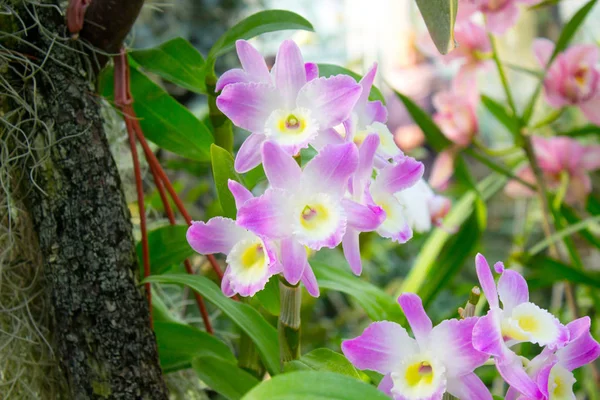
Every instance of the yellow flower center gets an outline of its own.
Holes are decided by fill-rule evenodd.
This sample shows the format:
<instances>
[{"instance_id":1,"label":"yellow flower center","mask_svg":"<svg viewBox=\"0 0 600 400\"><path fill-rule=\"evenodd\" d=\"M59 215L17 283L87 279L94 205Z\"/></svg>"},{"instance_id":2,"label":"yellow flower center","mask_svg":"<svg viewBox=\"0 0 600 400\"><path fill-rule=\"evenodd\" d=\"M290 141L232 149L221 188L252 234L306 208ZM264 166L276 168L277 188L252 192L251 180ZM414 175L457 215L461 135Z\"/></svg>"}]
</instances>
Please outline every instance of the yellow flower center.
<instances>
[{"instance_id":1,"label":"yellow flower center","mask_svg":"<svg viewBox=\"0 0 600 400\"><path fill-rule=\"evenodd\" d=\"M258 243L258 244L254 243L245 249L242 254L240 258L241 264L246 270L262 268L265 263L265 253L262 244Z\"/></svg>"},{"instance_id":2,"label":"yellow flower center","mask_svg":"<svg viewBox=\"0 0 600 400\"><path fill-rule=\"evenodd\" d=\"M306 205L302 211L300 219L301 225L305 228L310 230L318 228L320 224L327 222L329 217L329 213L327 209L324 205L320 204L314 205Z\"/></svg>"},{"instance_id":3,"label":"yellow flower center","mask_svg":"<svg viewBox=\"0 0 600 400\"><path fill-rule=\"evenodd\" d=\"M589 68L586 66L580 66L577 70L574 75L575 80L579 86L584 86L586 82L586 80L588 73Z\"/></svg>"},{"instance_id":4,"label":"yellow flower center","mask_svg":"<svg viewBox=\"0 0 600 400\"><path fill-rule=\"evenodd\" d=\"M289 114L284 118L280 119L278 129L279 127L280 132L284 133L293 134L301 134L307 126L306 121L302 118L300 118L293 114Z\"/></svg>"},{"instance_id":5,"label":"yellow flower center","mask_svg":"<svg viewBox=\"0 0 600 400\"><path fill-rule=\"evenodd\" d=\"M434 376L432 367L430 363L425 361L412 364L406 369L405 376L406 381L410 387L413 387L423 385L430 385L433 381Z\"/></svg>"},{"instance_id":6,"label":"yellow flower center","mask_svg":"<svg viewBox=\"0 0 600 400\"><path fill-rule=\"evenodd\" d=\"M536 332L539 328L539 323L535 318L535 317L527 315L523 315L525 316L520 316L517 321L518 321L519 327L526 332L532 333Z\"/></svg>"},{"instance_id":7,"label":"yellow flower center","mask_svg":"<svg viewBox=\"0 0 600 400\"><path fill-rule=\"evenodd\" d=\"M566 384L563 381L560 376L555 376L553 381L554 385L554 389L552 392L553 397L560 398L561 398L565 397L568 393L568 388Z\"/></svg>"}]
</instances>

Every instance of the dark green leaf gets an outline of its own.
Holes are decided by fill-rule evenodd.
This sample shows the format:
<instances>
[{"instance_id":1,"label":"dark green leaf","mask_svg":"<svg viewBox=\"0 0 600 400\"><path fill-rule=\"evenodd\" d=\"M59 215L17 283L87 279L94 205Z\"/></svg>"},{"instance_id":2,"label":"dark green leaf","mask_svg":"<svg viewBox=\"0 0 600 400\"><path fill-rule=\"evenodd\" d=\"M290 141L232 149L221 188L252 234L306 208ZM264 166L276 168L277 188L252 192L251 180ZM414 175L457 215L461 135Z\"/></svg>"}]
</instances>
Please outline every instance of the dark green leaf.
<instances>
[{"instance_id":1,"label":"dark green leaf","mask_svg":"<svg viewBox=\"0 0 600 400\"><path fill-rule=\"evenodd\" d=\"M589 124L584 126L576 128L571 129L560 134L562 135L576 137L584 136L592 134L596 135L600 135L600 126L591 124Z\"/></svg>"},{"instance_id":2,"label":"dark green leaf","mask_svg":"<svg viewBox=\"0 0 600 400\"><path fill-rule=\"evenodd\" d=\"M531 274L527 281L532 280L532 286L539 287L550 286L556 282L565 280L572 283L584 285L596 288L600 288L600 273L575 269L569 265L544 255L539 255L524 261L529 268Z\"/></svg>"},{"instance_id":3,"label":"dark green leaf","mask_svg":"<svg viewBox=\"0 0 600 400\"><path fill-rule=\"evenodd\" d=\"M207 278L199 275L175 274L170 275L161 275L151 276L145 280L148 282L176 284L188 286L216 306L245 332L252 340L255 344L268 371L273 375L279 373L279 350L276 330L253 308L245 304L233 300L224 296L218 286Z\"/></svg>"},{"instance_id":4,"label":"dark green leaf","mask_svg":"<svg viewBox=\"0 0 600 400\"><path fill-rule=\"evenodd\" d=\"M580 26L584 21L597 2L597 0L591 0L582 7L582 8L578 10L568 23L564 26L558 39L553 53L548 63L549 65L558 54L567 48Z\"/></svg>"},{"instance_id":5,"label":"dark green leaf","mask_svg":"<svg viewBox=\"0 0 600 400\"><path fill-rule=\"evenodd\" d=\"M345 293L354 298L372 320L376 321L385 320L400 322L404 321L404 317L395 299L391 296L372 284L355 276L350 273L338 268L315 262L311 262L320 287L326 289L336 290Z\"/></svg>"},{"instance_id":6,"label":"dark green leaf","mask_svg":"<svg viewBox=\"0 0 600 400\"><path fill-rule=\"evenodd\" d=\"M197 93L206 94L206 89L204 71L204 59L200 53L195 49L193 45L184 38L178 37L153 48L132 51L128 54L145 70L153 73L184 88Z\"/></svg>"},{"instance_id":7,"label":"dark green leaf","mask_svg":"<svg viewBox=\"0 0 600 400\"><path fill-rule=\"evenodd\" d=\"M236 218L237 211L236 207L235 200L228 187L228 180L231 179L241 183L242 180L235 170L234 165L234 160L231 154L226 150L214 144L211 147L211 152L212 170L218 198L222 208L224 216L232 219Z\"/></svg>"},{"instance_id":8,"label":"dark green leaf","mask_svg":"<svg viewBox=\"0 0 600 400\"><path fill-rule=\"evenodd\" d=\"M213 63L216 58L225 53L233 49L236 41L242 39L246 40L265 33L284 30L301 30L314 31L313 26L306 19L295 13L283 10L265 10L252 15L239 22L222 35L215 43L211 49L207 57L208 64Z\"/></svg>"},{"instance_id":9,"label":"dark green leaf","mask_svg":"<svg viewBox=\"0 0 600 400\"><path fill-rule=\"evenodd\" d=\"M174 315L170 311L162 299L157 293L152 293L152 317L155 323L160 322L181 323L181 321Z\"/></svg>"},{"instance_id":10,"label":"dark green leaf","mask_svg":"<svg viewBox=\"0 0 600 400\"><path fill-rule=\"evenodd\" d=\"M343 74L350 76L358 82L362 79L362 76L346 68L336 65L332 64L318 63L319 72L319 76L324 77L328 77L336 75ZM369 100L374 101L380 101L385 105L385 99L383 95L379 89L374 85L373 85L370 92Z\"/></svg>"},{"instance_id":11,"label":"dark green leaf","mask_svg":"<svg viewBox=\"0 0 600 400\"><path fill-rule=\"evenodd\" d=\"M202 381L212 389L230 400L239 400L250 390L259 383L258 379L237 366L236 364L220 358L209 356L204 356L193 359L192 366Z\"/></svg>"},{"instance_id":12,"label":"dark green leaf","mask_svg":"<svg viewBox=\"0 0 600 400\"><path fill-rule=\"evenodd\" d=\"M277 376L270 380L264 381L244 396L243 400L357 400L390 400L387 396L373 386L347 376L329 372L317 371L298 371Z\"/></svg>"},{"instance_id":13,"label":"dark green leaf","mask_svg":"<svg viewBox=\"0 0 600 400\"><path fill-rule=\"evenodd\" d=\"M424 111L409 98L399 92L395 92L398 97L403 103L414 121L422 130L428 142L437 152L441 152L452 144L450 140L444 135L440 129L434 122L428 114Z\"/></svg>"},{"instance_id":14,"label":"dark green leaf","mask_svg":"<svg viewBox=\"0 0 600 400\"><path fill-rule=\"evenodd\" d=\"M267 283L264 289L256 293L255 297L266 310L273 315L279 316L280 312L280 298L279 279L270 279Z\"/></svg>"},{"instance_id":15,"label":"dark green leaf","mask_svg":"<svg viewBox=\"0 0 600 400\"><path fill-rule=\"evenodd\" d=\"M186 239L187 225L171 225L158 228L149 232L148 239L150 254L150 266L152 275L163 273L170 267L183 261L194 254L194 250L191 248ZM143 265L142 260L142 249L141 242L137 242L136 249L140 266Z\"/></svg>"},{"instance_id":16,"label":"dark green leaf","mask_svg":"<svg viewBox=\"0 0 600 400\"><path fill-rule=\"evenodd\" d=\"M211 356L216 357L235 364L236 360L228 346L213 336L188 325L178 323L154 321L154 330L156 335L161 366L165 373L173 372L182 369L189 368L193 359L199 356Z\"/></svg>"},{"instance_id":17,"label":"dark green leaf","mask_svg":"<svg viewBox=\"0 0 600 400\"><path fill-rule=\"evenodd\" d=\"M300 359L291 361L285 364L284 371L287 372L306 370L327 371L345 375L358 379L360 379L360 376L354 367L343 355L326 348L319 348L321 349L316 349L300 357Z\"/></svg>"},{"instance_id":18,"label":"dark green leaf","mask_svg":"<svg viewBox=\"0 0 600 400\"><path fill-rule=\"evenodd\" d=\"M498 121L504 125L510 133L517 137L520 133L519 125L519 121L512 117L504 106L493 99L485 95L482 95L481 98L484 105Z\"/></svg>"},{"instance_id":19,"label":"dark green leaf","mask_svg":"<svg viewBox=\"0 0 600 400\"><path fill-rule=\"evenodd\" d=\"M135 68L130 66L131 90L134 101L133 106L143 131L146 138L164 149L185 157L200 161L210 161L210 146L214 141L211 133L206 126L185 107L178 102L146 76ZM114 90L113 83L114 71L111 66L103 72L99 82L99 93L113 103L114 100Z\"/></svg>"},{"instance_id":20,"label":"dark green leaf","mask_svg":"<svg viewBox=\"0 0 600 400\"><path fill-rule=\"evenodd\" d=\"M455 48L456 44L454 38L454 25L456 18L458 6L458 0L416 0L419 9L422 15L428 30L438 50L442 54L446 54Z\"/></svg>"}]
</instances>

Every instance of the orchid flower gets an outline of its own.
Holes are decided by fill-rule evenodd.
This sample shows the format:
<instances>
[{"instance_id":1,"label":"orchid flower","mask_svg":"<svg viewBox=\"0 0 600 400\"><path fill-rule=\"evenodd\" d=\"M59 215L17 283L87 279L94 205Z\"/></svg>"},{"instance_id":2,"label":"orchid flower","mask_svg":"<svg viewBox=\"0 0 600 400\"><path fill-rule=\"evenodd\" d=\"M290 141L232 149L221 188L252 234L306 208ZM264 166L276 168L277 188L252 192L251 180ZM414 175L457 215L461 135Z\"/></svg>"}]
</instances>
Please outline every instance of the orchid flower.
<instances>
[{"instance_id":1,"label":"orchid flower","mask_svg":"<svg viewBox=\"0 0 600 400\"><path fill-rule=\"evenodd\" d=\"M288 40L281 43L272 72L271 82L267 77L262 64L249 62L243 72L250 76L250 82L241 81L226 84L217 99L217 106L235 125L252 132L239 149L235 161L235 169L239 172L247 172L261 163L261 144L268 140L276 142L290 155L295 155L301 148L307 148L320 132L333 127L347 120L361 92L361 87L350 76L340 75L328 78L317 78L307 81L307 72L300 50L293 41ZM255 55L250 58L256 62ZM260 82L256 80L260 74Z\"/></svg>"},{"instance_id":2,"label":"orchid flower","mask_svg":"<svg viewBox=\"0 0 600 400\"><path fill-rule=\"evenodd\" d=\"M590 318L586 316L573 321L566 326L569 332L570 339L564 347L554 351L545 349L536 357L530 361L526 368L527 373L538 386L541 395L530 400L545 400L549 399L564 400L574 399L573 386L576 381L572 371L597 359L600 355L600 344L590 335ZM506 400L517 400L520 392L512 386L506 396Z\"/></svg>"},{"instance_id":3,"label":"orchid flower","mask_svg":"<svg viewBox=\"0 0 600 400\"><path fill-rule=\"evenodd\" d=\"M235 83L264 83L273 84L273 78L264 59L258 51L248 42L244 40L236 40L236 49L242 68L236 68L225 72L218 80L214 91L219 92L226 86ZM310 81L318 77L318 66L314 63L305 63L306 82Z\"/></svg>"},{"instance_id":4,"label":"orchid flower","mask_svg":"<svg viewBox=\"0 0 600 400\"><path fill-rule=\"evenodd\" d=\"M405 329L393 322L385 321L371 323L359 337L342 342L342 352L356 368L373 370L385 375L379 386L380 390L396 400L440 400L445 392L462 399L477 400L491 400L492 396L486 386L474 373L474 369L484 364L489 357L472 347L472 331L477 319L473 317L462 320L453 319L444 321L435 327L425 312L420 298L416 294L406 293L399 297L398 301L412 329L415 339L411 338Z\"/></svg>"},{"instance_id":5,"label":"orchid flower","mask_svg":"<svg viewBox=\"0 0 600 400\"><path fill-rule=\"evenodd\" d=\"M517 22L519 14L519 4L534 5L542 0L460 0L458 10L457 21L459 24L470 17L474 13L478 11L483 13L486 18L486 27L489 32L499 35L503 34Z\"/></svg>"},{"instance_id":6,"label":"orchid flower","mask_svg":"<svg viewBox=\"0 0 600 400\"><path fill-rule=\"evenodd\" d=\"M529 398L536 398L541 394L534 381L528 377L523 368L521 359L509 348L517 343L529 342L544 346L551 350L561 348L569 341L569 331L549 312L530 302L527 284L524 278L516 271L505 270L503 264L499 262L494 266L497 273L501 273L497 288L490 268L484 256L479 253L476 257L476 268L481 287L490 306L489 312L478 320L473 330L473 346L478 350L495 357L497 368L504 380ZM500 308L499 299L504 307Z\"/></svg>"},{"instance_id":7,"label":"orchid flower","mask_svg":"<svg viewBox=\"0 0 600 400\"><path fill-rule=\"evenodd\" d=\"M226 254L227 267L221 283L222 292L229 297L238 293L242 296L252 296L257 292L263 289L271 276L281 272L281 267L276 258L275 250L271 242L241 227L232 219L220 217L215 217L206 222L193 221L187 232L187 241L194 250L203 255L218 253ZM236 182L230 181L229 185L238 205L251 198L250 192Z\"/></svg>"},{"instance_id":8,"label":"orchid flower","mask_svg":"<svg viewBox=\"0 0 600 400\"><path fill-rule=\"evenodd\" d=\"M460 82L455 81L451 90L438 93L433 97L433 103L437 111L434 115L434 120L438 125L443 133L454 145L440 153L434 163L429 181L430 185L436 189L442 190L446 188L454 169L454 161L458 150L468 146L478 132L478 124L476 110L479 100L479 95L474 84L460 86Z\"/></svg>"},{"instance_id":9,"label":"orchid flower","mask_svg":"<svg viewBox=\"0 0 600 400\"><path fill-rule=\"evenodd\" d=\"M428 232L432 226L441 226L443 219L449 211L451 206L451 201L447 197L436 195L429 185L422 178L412 186L395 195L406 208L406 212L408 219L408 223L414 231L421 233Z\"/></svg>"},{"instance_id":10,"label":"orchid flower","mask_svg":"<svg viewBox=\"0 0 600 400\"><path fill-rule=\"evenodd\" d=\"M569 187L566 193L566 202L571 203L583 203L592 189L589 172L600 168L600 146L596 145L584 146L574 139L562 136L551 138L545 138L534 135L532 142L537 161L544 174L545 179L550 189L558 189L561 185L562 174L567 174ZM512 197L531 197L536 193L517 181L510 181L505 188L505 192ZM535 185L535 179L531 166L527 165L517 170L517 175L525 181Z\"/></svg>"},{"instance_id":11,"label":"orchid flower","mask_svg":"<svg viewBox=\"0 0 600 400\"><path fill-rule=\"evenodd\" d=\"M354 144L328 145L301 169L292 157L275 143L270 141L264 143L262 150L263 164L270 186L262 196L246 201L239 211L238 224L257 234L280 242L280 258L285 279L292 284L296 284L306 272L313 273L307 261L306 247L317 251L323 247L334 248L341 242L348 225L373 216L369 208L343 198L351 175L355 172L358 162L358 152Z\"/></svg>"},{"instance_id":12,"label":"orchid flower","mask_svg":"<svg viewBox=\"0 0 600 400\"><path fill-rule=\"evenodd\" d=\"M600 125L600 78L600 69L598 65L600 55L596 45L574 45L557 55L549 67L544 80L544 90L547 101L554 109L572 105L579 107L587 119L595 124ZM541 38L534 41L533 50L541 66L546 67L553 53L555 46L550 40Z\"/></svg>"}]
</instances>

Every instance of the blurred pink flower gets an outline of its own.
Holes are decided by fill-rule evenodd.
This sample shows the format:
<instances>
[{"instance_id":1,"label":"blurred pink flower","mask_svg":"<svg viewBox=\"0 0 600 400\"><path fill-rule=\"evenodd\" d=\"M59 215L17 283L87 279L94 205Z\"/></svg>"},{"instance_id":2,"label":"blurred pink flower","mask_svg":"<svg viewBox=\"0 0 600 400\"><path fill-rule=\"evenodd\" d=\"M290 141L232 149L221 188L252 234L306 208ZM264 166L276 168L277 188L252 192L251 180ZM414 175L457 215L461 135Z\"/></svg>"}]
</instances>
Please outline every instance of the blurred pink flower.
<instances>
[{"instance_id":1,"label":"blurred pink flower","mask_svg":"<svg viewBox=\"0 0 600 400\"><path fill-rule=\"evenodd\" d=\"M561 185L561 173L567 173L569 180L569 188L566 195L566 201L570 203L583 202L591 190L591 180L588 173L600 168L600 145L594 145L585 146L571 138L562 136L553 138L533 137L533 144L537 161L543 171L547 183L550 189L556 189ZM506 186L505 191L510 197L531 197L535 192L518 182L513 180ZM535 185L534 175L529 165L522 167L517 173L518 177Z\"/></svg>"},{"instance_id":2,"label":"blurred pink flower","mask_svg":"<svg viewBox=\"0 0 600 400\"><path fill-rule=\"evenodd\" d=\"M519 14L518 4L534 5L542 0L460 0L458 11L457 20L459 23L469 18L474 13L478 11L482 12L486 18L486 26L488 31L495 34L500 35L504 33L517 22Z\"/></svg>"},{"instance_id":3,"label":"blurred pink flower","mask_svg":"<svg viewBox=\"0 0 600 400\"><path fill-rule=\"evenodd\" d=\"M454 145L440 153L432 166L432 170L429 182L432 187L439 190L444 190L451 176L452 176L455 156L457 150L468 146L478 131L478 124L476 114L476 108L479 100L479 96L474 85L466 86L455 81L452 90L438 93L433 97L433 104L437 111L433 118L440 128L443 133Z\"/></svg>"},{"instance_id":4,"label":"blurred pink flower","mask_svg":"<svg viewBox=\"0 0 600 400\"><path fill-rule=\"evenodd\" d=\"M559 108L570 105L578 106L587 118L595 124L600 124L600 70L597 65L600 58L598 48L594 45L574 45L557 55L548 70L544 82L545 95L548 102L552 107ZM535 40L533 47L534 52L540 64L546 66L554 50L554 44L549 40L540 38Z\"/></svg>"},{"instance_id":5,"label":"blurred pink flower","mask_svg":"<svg viewBox=\"0 0 600 400\"><path fill-rule=\"evenodd\" d=\"M491 44L488 36L484 28L470 21L467 21L456 26L455 31L455 39L458 43L458 47L446 55L441 58L446 62L450 62L458 60L462 63L455 80L463 84L474 84L476 80L475 72L479 69L485 69L492 64L490 59L491 57Z\"/></svg>"}]
</instances>

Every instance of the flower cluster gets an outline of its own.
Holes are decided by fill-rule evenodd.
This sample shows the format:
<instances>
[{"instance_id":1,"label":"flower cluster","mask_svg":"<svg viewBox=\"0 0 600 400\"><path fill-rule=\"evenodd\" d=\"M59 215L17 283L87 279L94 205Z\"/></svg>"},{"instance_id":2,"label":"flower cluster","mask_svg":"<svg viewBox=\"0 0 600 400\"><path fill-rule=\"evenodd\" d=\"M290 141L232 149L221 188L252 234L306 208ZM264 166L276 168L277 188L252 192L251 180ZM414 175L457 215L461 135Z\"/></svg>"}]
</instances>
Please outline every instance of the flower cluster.
<instances>
[{"instance_id":1,"label":"flower cluster","mask_svg":"<svg viewBox=\"0 0 600 400\"><path fill-rule=\"evenodd\" d=\"M373 231L400 244L409 240L415 231L421 232L439 224L449 208L448 200L435 194L422 179L424 165L400 152L386 124L387 112L381 101L370 101L369 96L376 72L375 65L358 83L349 76L318 77L318 65L304 62L298 46L292 41L283 41L271 72L260 55L247 41L239 40L236 45L242 68L226 72L217 83L218 96L216 105L236 125L251 132L236 155L234 168L241 174L262 163L268 183L266 190L256 197L241 184L230 180L229 188L235 199L238 212L236 220L217 217L206 222L194 222L187 232L187 239L192 247L201 254L222 253L227 255L227 268L222 281L222 290L227 295L251 296L263 288L271 276L280 273L292 285L302 282L312 296L319 296L319 289L306 252L342 245L344 254L353 272L360 275L362 268L359 245L359 233ZM311 147L318 153L302 166L298 163L299 151Z\"/></svg>"},{"instance_id":2,"label":"flower cluster","mask_svg":"<svg viewBox=\"0 0 600 400\"><path fill-rule=\"evenodd\" d=\"M396 400L440 400L445 392L460 399L489 400L493 397L474 371L491 357L501 375L510 387L506 399L534 399L538 400L559 399L574 399L573 388L575 381L573 370L593 361L600 356L600 345L590 335L590 317L580 318L564 326L552 314L530 302L527 284L524 278L515 271L505 269L501 262L493 267L501 276L496 284L486 259L479 253L476 258L476 268L480 283L490 307L486 316L447 320L434 327L425 313L419 296L409 293L401 295L398 300L416 339L409 337L407 331L396 323L385 321L372 323L359 337L342 342L342 351L357 368L373 370L385 375L378 388ZM530 360L516 354L512 349L516 344L524 342L535 343L543 348L539 355Z\"/></svg>"}]
</instances>

